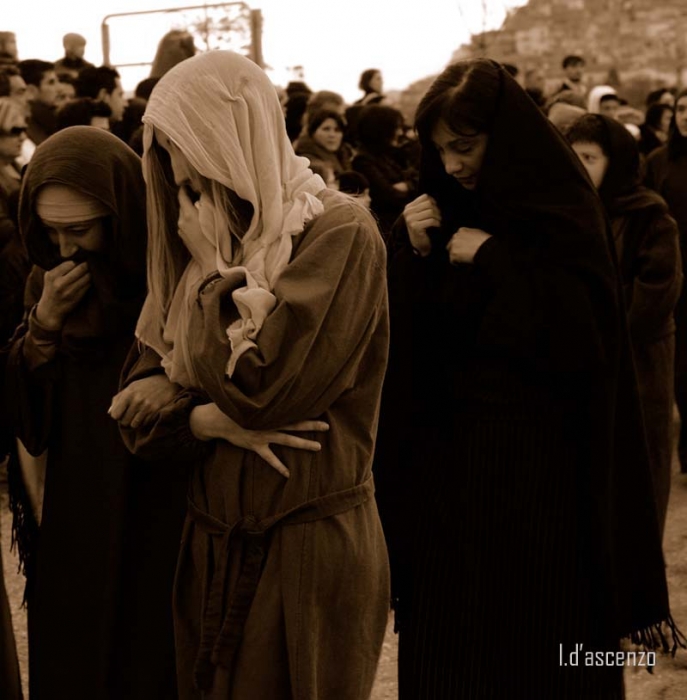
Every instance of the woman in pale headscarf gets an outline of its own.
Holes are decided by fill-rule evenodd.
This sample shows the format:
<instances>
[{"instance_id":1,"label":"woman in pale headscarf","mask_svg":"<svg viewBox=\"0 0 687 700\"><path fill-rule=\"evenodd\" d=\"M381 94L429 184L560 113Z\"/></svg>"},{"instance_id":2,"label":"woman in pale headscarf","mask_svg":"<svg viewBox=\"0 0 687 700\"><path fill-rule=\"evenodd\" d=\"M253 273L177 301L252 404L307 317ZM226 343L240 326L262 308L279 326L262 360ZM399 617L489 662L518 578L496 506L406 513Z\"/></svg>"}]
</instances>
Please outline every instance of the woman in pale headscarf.
<instances>
[{"instance_id":1,"label":"woman in pale headscarf","mask_svg":"<svg viewBox=\"0 0 687 700\"><path fill-rule=\"evenodd\" d=\"M151 426L123 431L132 450L159 456L195 449L187 518L178 565L174 602L180 698L268 698L272 700L360 700L370 695L386 625L390 599L387 556L373 492L371 464L388 340L384 248L372 217L358 203L326 186L291 149L276 92L262 70L238 54L216 50L176 65L157 85L146 110L144 168L149 192L149 294L136 330L143 352L132 358L125 383L161 368L182 390ZM116 400L118 415L129 402L126 388ZM308 431L307 440L289 434L298 429Z\"/></svg>"}]
</instances>

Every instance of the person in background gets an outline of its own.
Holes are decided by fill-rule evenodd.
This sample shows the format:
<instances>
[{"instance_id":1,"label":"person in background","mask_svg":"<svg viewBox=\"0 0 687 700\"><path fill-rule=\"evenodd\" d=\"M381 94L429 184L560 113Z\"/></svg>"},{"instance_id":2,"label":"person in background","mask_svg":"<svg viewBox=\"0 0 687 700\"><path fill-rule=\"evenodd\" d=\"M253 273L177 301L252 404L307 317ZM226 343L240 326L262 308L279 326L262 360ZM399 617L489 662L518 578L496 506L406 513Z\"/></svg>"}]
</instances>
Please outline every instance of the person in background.
<instances>
[{"instance_id":1,"label":"person in background","mask_svg":"<svg viewBox=\"0 0 687 700\"><path fill-rule=\"evenodd\" d=\"M365 94L353 104L358 105L363 105L381 104L385 99L383 92L383 78L380 70L375 68L364 70L360 77L358 87Z\"/></svg>"},{"instance_id":2,"label":"person in background","mask_svg":"<svg viewBox=\"0 0 687 700\"><path fill-rule=\"evenodd\" d=\"M18 61L18 50L15 32L5 31L0 31L0 66L11 65L17 66Z\"/></svg>"},{"instance_id":3,"label":"person in background","mask_svg":"<svg viewBox=\"0 0 687 700\"><path fill-rule=\"evenodd\" d=\"M117 390L121 370L134 341L134 327L146 293L146 250L145 187L139 158L117 138L99 128L75 126L56 133L38 147L23 177L19 210L20 232L33 267L26 286L24 320L3 352L6 414L10 425L30 456L47 455L42 509L36 512L28 498L28 485L18 463L9 463L15 516L19 524L20 553L27 577L30 693L32 700L49 700L66 695L71 700L176 700L171 606L172 582L185 508L187 475L181 462L145 463L130 454L107 411ZM136 422L149 420L173 395L167 384L137 412Z\"/></svg>"},{"instance_id":4,"label":"person in background","mask_svg":"<svg viewBox=\"0 0 687 700\"><path fill-rule=\"evenodd\" d=\"M91 126L110 131L111 109L107 103L89 98L78 98L69 102L58 110L57 117L58 131L73 126Z\"/></svg>"},{"instance_id":5,"label":"person in background","mask_svg":"<svg viewBox=\"0 0 687 700\"><path fill-rule=\"evenodd\" d=\"M359 147L352 161L352 169L364 175L369 182L371 202L370 208L377 218L382 235L386 239L405 205L414 198L417 186L417 178L415 170L400 158L401 154L399 147L404 134L403 116L397 109L384 105L372 105L363 109L357 125L357 135Z\"/></svg>"},{"instance_id":6,"label":"person in background","mask_svg":"<svg viewBox=\"0 0 687 700\"><path fill-rule=\"evenodd\" d=\"M149 78L160 78L169 70L180 62L194 56L197 51L193 37L188 31L180 29L174 29L165 34L159 42L152 65Z\"/></svg>"},{"instance_id":7,"label":"person in background","mask_svg":"<svg viewBox=\"0 0 687 700\"><path fill-rule=\"evenodd\" d=\"M1 252L0 297L0 347L10 338L22 318L24 285L29 270L28 261L19 236L17 216L21 177L16 161L21 152L22 144L25 138L26 124L24 113L15 100L7 97L0 97L0 248Z\"/></svg>"},{"instance_id":8,"label":"person in background","mask_svg":"<svg viewBox=\"0 0 687 700\"><path fill-rule=\"evenodd\" d=\"M653 151L646 160L645 173L645 185L663 197L678 225L683 270L687 270L687 90L683 90L677 94L675 109L667 143ZM678 456L682 473L687 473L687 290L684 286L675 311L676 333L675 364L675 401L682 420L678 439Z\"/></svg>"},{"instance_id":9,"label":"person in background","mask_svg":"<svg viewBox=\"0 0 687 700\"><path fill-rule=\"evenodd\" d=\"M301 133L303 128L303 120L309 98L312 94L312 90L302 81L290 81L285 89L285 94L281 102L286 125L287 133L292 144L297 140Z\"/></svg>"},{"instance_id":10,"label":"person in background","mask_svg":"<svg viewBox=\"0 0 687 700\"><path fill-rule=\"evenodd\" d=\"M661 102L653 102L647 109L644 123L639 126L641 135L639 143L640 152L643 156L647 156L656 149L666 144L668 140L670 126L673 118L674 107Z\"/></svg>"},{"instance_id":11,"label":"person in background","mask_svg":"<svg viewBox=\"0 0 687 700\"><path fill-rule=\"evenodd\" d=\"M17 64L23 79L26 83L30 114L29 113L27 135L31 142L37 146L57 130L56 115L56 105L58 97L58 81L53 64L37 59L27 59Z\"/></svg>"},{"instance_id":12,"label":"person in background","mask_svg":"<svg viewBox=\"0 0 687 700\"><path fill-rule=\"evenodd\" d=\"M524 88L527 93L539 107L543 109L546 103L545 92L545 80L543 72L537 68L526 70L524 77Z\"/></svg>"},{"instance_id":13,"label":"person in background","mask_svg":"<svg viewBox=\"0 0 687 700\"><path fill-rule=\"evenodd\" d=\"M23 314L23 293L30 266L19 235L17 225L17 211L20 177L14 161L20 154L26 128L25 113L15 99L4 96L0 98L0 346L4 346L10 339ZM21 700L22 694L18 662L9 603L5 589L1 555L0 558L0 696L5 700ZM0 463L12 452L14 443L4 412L0 405ZM5 393L4 382L0 376L0 404L4 402ZM2 535L9 538L11 534L7 532Z\"/></svg>"},{"instance_id":14,"label":"person in background","mask_svg":"<svg viewBox=\"0 0 687 700\"><path fill-rule=\"evenodd\" d=\"M621 101L614 87L606 85L597 85L592 88L589 93L587 103L587 111L592 114L602 114L611 118L617 118L617 113L621 106Z\"/></svg>"},{"instance_id":15,"label":"person in background","mask_svg":"<svg viewBox=\"0 0 687 700\"><path fill-rule=\"evenodd\" d=\"M76 97L76 81L71 73L57 72L58 84L58 92L56 104L58 111L62 106Z\"/></svg>"},{"instance_id":16,"label":"person in background","mask_svg":"<svg viewBox=\"0 0 687 700\"><path fill-rule=\"evenodd\" d=\"M583 115L587 113L586 109L569 103L563 99L559 99L548 106L545 112L549 120L560 132L564 134L568 127L575 121Z\"/></svg>"},{"instance_id":17,"label":"person in background","mask_svg":"<svg viewBox=\"0 0 687 700\"><path fill-rule=\"evenodd\" d=\"M656 103L664 104L673 108L675 107L675 102L676 88L670 88L662 87L648 93L646 100L646 106L647 108Z\"/></svg>"},{"instance_id":18,"label":"person in background","mask_svg":"<svg viewBox=\"0 0 687 700\"><path fill-rule=\"evenodd\" d=\"M600 196L610 219L625 296L630 336L642 407L661 534L664 530L670 492L673 433L675 334L674 310L680 296L683 280L678 229L665 201L653 191L641 185L639 149L635 140L623 125L608 117L589 114L574 122L566 133L567 140L580 158Z\"/></svg>"},{"instance_id":19,"label":"person in background","mask_svg":"<svg viewBox=\"0 0 687 700\"><path fill-rule=\"evenodd\" d=\"M0 97L11 97L19 101L24 109L27 117L29 113L27 89L26 84L18 68L13 65L0 65Z\"/></svg>"},{"instance_id":20,"label":"person in background","mask_svg":"<svg viewBox=\"0 0 687 700\"><path fill-rule=\"evenodd\" d=\"M63 37L64 56L53 63L57 73L65 73L70 75L75 80L78 76L80 71L86 68L92 68L96 66L83 59L87 42L84 37L76 33L67 33Z\"/></svg>"},{"instance_id":21,"label":"person in background","mask_svg":"<svg viewBox=\"0 0 687 700\"><path fill-rule=\"evenodd\" d=\"M329 184L338 177L340 173L350 168L351 154L348 145L343 142L346 125L342 117L338 112L326 109L322 109L311 116L308 121L307 133L299 138L294 146L295 153L300 156L307 157L313 165L330 173L331 177L322 178Z\"/></svg>"},{"instance_id":22,"label":"person in background","mask_svg":"<svg viewBox=\"0 0 687 700\"><path fill-rule=\"evenodd\" d=\"M159 78L153 77L145 78L137 84L134 93L134 97L147 101L150 97L152 91L159 80Z\"/></svg>"},{"instance_id":23,"label":"person in background","mask_svg":"<svg viewBox=\"0 0 687 700\"><path fill-rule=\"evenodd\" d=\"M111 126L121 121L123 117L125 106L124 93L122 88L120 75L115 69L108 66L99 67L88 67L81 70L76 81L76 91L77 97L83 98L87 97L97 101L105 102L111 109Z\"/></svg>"},{"instance_id":24,"label":"person in background","mask_svg":"<svg viewBox=\"0 0 687 700\"><path fill-rule=\"evenodd\" d=\"M578 55L566 55L562 62L562 67L565 77L562 83L550 96L550 98L554 97L562 92L571 92L580 98L585 99L587 94L587 90L583 80L585 64L584 58Z\"/></svg>"}]
</instances>

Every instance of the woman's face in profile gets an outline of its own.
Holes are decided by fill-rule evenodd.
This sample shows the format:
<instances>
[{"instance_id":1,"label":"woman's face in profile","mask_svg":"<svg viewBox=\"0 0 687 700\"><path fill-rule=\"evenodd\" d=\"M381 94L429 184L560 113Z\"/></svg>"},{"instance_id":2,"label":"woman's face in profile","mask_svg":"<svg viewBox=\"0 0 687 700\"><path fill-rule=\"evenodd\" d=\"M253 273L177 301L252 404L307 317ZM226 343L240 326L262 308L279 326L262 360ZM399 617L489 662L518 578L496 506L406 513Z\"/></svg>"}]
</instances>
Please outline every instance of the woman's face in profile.
<instances>
[{"instance_id":1,"label":"woman's face in profile","mask_svg":"<svg viewBox=\"0 0 687 700\"><path fill-rule=\"evenodd\" d=\"M383 84L383 80L382 76L380 72L376 72L370 79L368 84L370 89L371 90L378 93L382 93Z\"/></svg>"},{"instance_id":2,"label":"woman's face in profile","mask_svg":"<svg viewBox=\"0 0 687 700\"><path fill-rule=\"evenodd\" d=\"M442 120L435 126L431 136L434 145L438 152L447 174L455 178L465 189L472 190L476 188L488 142L488 134L477 132L470 134L457 134L450 130Z\"/></svg>"},{"instance_id":3,"label":"woman's face in profile","mask_svg":"<svg viewBox=\"0 0 687 700\"><path fill-rule=\"evenodd\" d=\"M177 187L188 186L197 194L201 194L202 190L201 179L199 173L195 170L179 147L160 129L156 126L155 131L155 138L158 144L169 154L175 183Z\"/></svg>"}]
</instances>

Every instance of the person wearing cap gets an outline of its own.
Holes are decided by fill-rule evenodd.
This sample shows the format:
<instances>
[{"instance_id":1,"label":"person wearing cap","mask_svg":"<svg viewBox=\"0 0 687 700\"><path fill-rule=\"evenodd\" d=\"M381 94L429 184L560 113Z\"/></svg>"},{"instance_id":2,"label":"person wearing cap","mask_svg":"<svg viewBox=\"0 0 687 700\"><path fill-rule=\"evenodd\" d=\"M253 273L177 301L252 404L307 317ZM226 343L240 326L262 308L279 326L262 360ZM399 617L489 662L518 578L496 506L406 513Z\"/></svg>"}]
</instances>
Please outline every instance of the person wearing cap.
<instances>
[{"instance_id":1,"label":"person wearing cap","mask_svg":"<svg viewBox=\"0 0 687 700\"><path fill-rule=\"evenodd\" d=\"M83 58L87 41L84 37L76 33L66 33L63 38L63 45L65 52L65 56L55 62L55 69L57 73L65 73L70 74L73 78L77 78L79 73L83 68L94 67L93 64L88 62Z\"/></svg>"}]
</instances>

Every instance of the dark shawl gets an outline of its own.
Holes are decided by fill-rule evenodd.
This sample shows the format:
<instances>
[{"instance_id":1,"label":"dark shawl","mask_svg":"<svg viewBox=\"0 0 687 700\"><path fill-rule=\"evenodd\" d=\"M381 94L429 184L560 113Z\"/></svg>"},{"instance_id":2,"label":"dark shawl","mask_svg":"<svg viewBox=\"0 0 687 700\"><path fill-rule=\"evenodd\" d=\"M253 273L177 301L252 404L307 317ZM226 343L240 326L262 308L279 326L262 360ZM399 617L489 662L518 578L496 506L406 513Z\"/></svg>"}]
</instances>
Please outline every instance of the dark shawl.
<instances>
[{"instance_id":1,"label":"dark shawl","mask_svg":"<svg viewBox=\"0 0 687 700\"><path fill-rule=\"evenodd\" d=\"M30 365L36 351L28 321L20 327L7 353L8 412L17 435L33 456L48 450L42 521L37 541L26 541L33 518L24 498L15 497L15 515L25 519L18 538L23 553L35 554L25 562L30 634L30 691L34 698L54 697L55 688L67 688L71 698L176 698L171 601L172 584L185 509L186 475L180 464L167 461L146 463L130 454L107 410L118 389L120 373L134 340L135 325L145 294L146 234L145 189L139 158L115 136L95 128L77 126L60 132L39 146L26 172L20 203L20 226L34 270L27 286L27 310L41 298L42 273L60 260L35 212L36 194L45 183L61 183L101 200L111 212L105 231L109 237L104 252L85 255L94 281L88 294L67 318L51 361ZM12 494L22 494L16 465L11 470L20 486Z\"/></svg>"},{"instance_id":2,"label":"dark shawl","mask_svg":"<svg viewBox=\"0 0 687 700\"><path fill-rule=\"evenodd\" d=\"M76 126L61 131L49 139L37 149L25 173L20 199L19 214L20 231L31 261L41 271L52 269L62 261L57 248L52 244L35 210L38 190L46 184L59 184L72 187L104 204L112 212L107 229L110 240L104 253L85 254L93 280L92 288L68 318L62 332L62 349L88 349L107 341L108 337L120 334L122 329L136 322L145 290L146 242L145 189L139 157L110 133L91 127ZM35 270L32 276L42 276L42 272Z\"/></svg>"},{"instance_id":3,"label":"dark shawl","mask_svg":"<svg viewBox=\"0 0 687 700\"><path fill-rule=\"evenodd\" d=\"M145 204L145 188L139 158L110 133L92 127L76 126L57 133L38 147L24 175L19 206L20 233L32 267L24 298L30 308L40 298L45 270L55 267L62 260L35 211L37 194L41 186L51 183L68 185L103 202L112 212L107 231L112 243L104 254L86 254L92 277L92 287L68 317L63 327L58 352L74 357L87 357L93 350L108 353L112 342L128 329L132 334L145 294L146 227ZM31 575L31 553L36 532L30 505L18 469L9 469L15 535L19 544L19 553L27 574ZM24 401L16 400L27 390L21 373L5 372L5 390L7 398L6 412L19 411ZM50 420L27 418L27 424L44 425L39 435L22 436L31 454L40 454L45 447ZM18 345L13 352L11 345L2 358L2 367L8 361L22 363L17 355L21 350ZM20 343L29 328L26 322L17 329L14 339ZM43 399L25 397L29 405L33 400L42 403ZM47 415L51 412L47 405L43 407Z\"/></svg>"},{"instance_id":4,"label":"dark shawl","mask_svg":"<svg viewBox=\"0 0 687 700\"><path fill-rule=\"evenodd\" d=\"M599 609L611 638L629 636L650 646L658 646L658 624L670 618L665 573L641 416L613 244L602 204L577 157L562 137L514 80L496 63L490 62L499 75L500 86L477 190L470 193L445 172L438 154L432 146L424 143L420 189L437 199L443 217L428 264L433 266L429 291L417 274L417 260L403 248L390 267L392 346L384 404L391 407L380 423L381 466L376 475L381 512L388 508L385 477L403 483L402 465L413 471L405 456L412 452L403 435L412 428L393 406L404 407L401 385L419 372L402 350L394 349L394 335L400 344L414 335L403 317L415 302L411 297L425 295L429 302L419 312L436 324L431 299L442 293L435 279L444 276L453 299L475 300L481 312L462 324L472 324L476 356L488 363L489 357L555 385L587 407L590 464L586 466L591 509L589 531L594 533ZM492 290L486 295L473 271L478 265L447 266L446 242L460 226L478 227L493 235L475 257L489 262ZM421 398L426 385L447 383L431 366L417 391ZM434 398L427 403L429 422L442 420ZM384 465L396 462L400 469L384 477ZM382 434L390 419L394 426L387 440ZM406 487L412 494L413 474L405 475ZM390 535L391 561L399 548ZM384 526L394 530L394 517ZM626 536L631 524L634 536Z\"/></svg>"}]
</instances>

